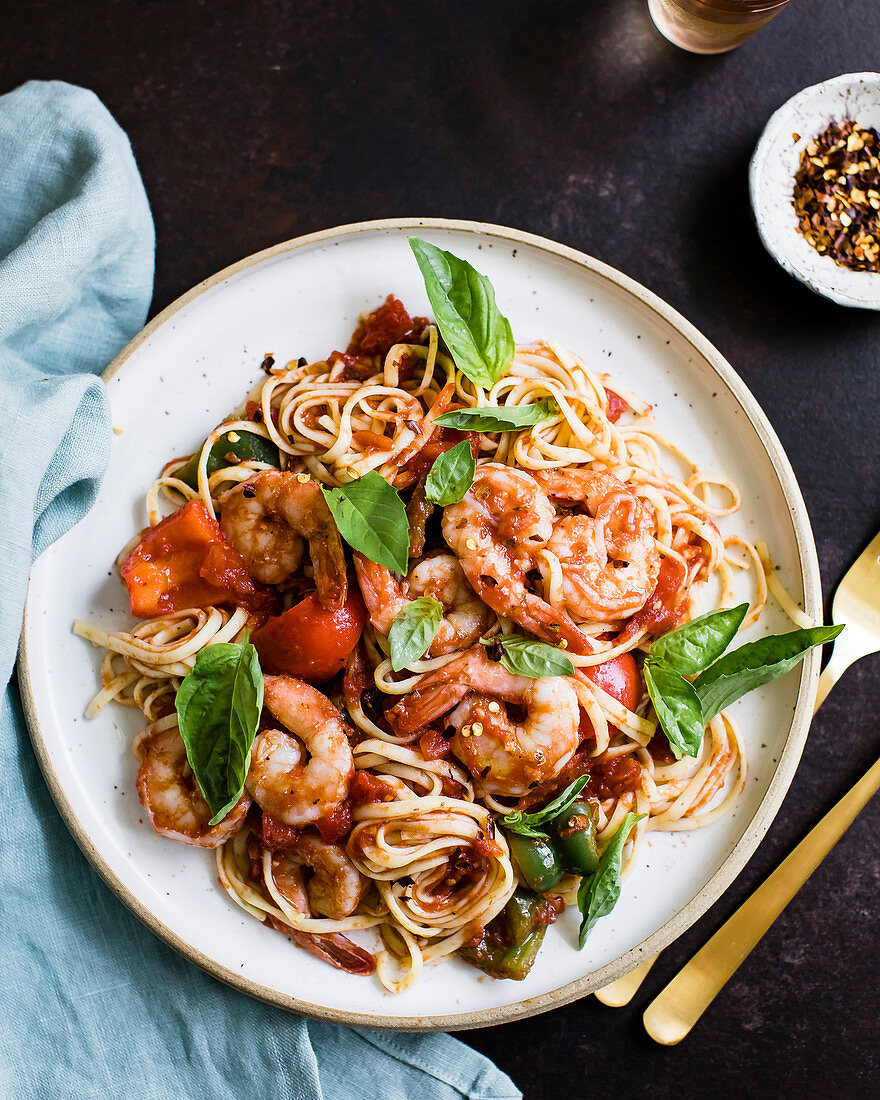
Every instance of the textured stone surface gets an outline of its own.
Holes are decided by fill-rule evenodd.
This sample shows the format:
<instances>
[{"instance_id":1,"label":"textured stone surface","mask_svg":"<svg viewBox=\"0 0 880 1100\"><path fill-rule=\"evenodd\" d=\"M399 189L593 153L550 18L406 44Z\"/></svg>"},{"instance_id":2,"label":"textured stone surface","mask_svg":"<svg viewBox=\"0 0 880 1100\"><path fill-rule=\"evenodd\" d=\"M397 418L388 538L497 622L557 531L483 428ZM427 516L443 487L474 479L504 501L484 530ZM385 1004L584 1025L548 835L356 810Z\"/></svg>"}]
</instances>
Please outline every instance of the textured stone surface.
<instances>
[{"instance_id":1,"label":"textured stone surface","mask_svg":"<svg viewBox=\"0 0 880 1100\"><path fill-rule=\"evenodd\" d=\"M158 235L155 312L203 277L257 249L310 230L362 219L415 213L497 221L552 237L610 262L660 294L707 334L738 369L767 412L792 460L813 521L826 595L880 524L880 348L880 317L824 303L782 273L762 250L750 223L746 182L748 157L769 114L799 88L838 73L876 68L880 18L876 0L799 0L742 49L722 58L698 58L677 51L654 32L643 0L420 4L307 0L84 2L25 1L0 4L4 29L0 92L29 77L66 79L95 89L129 133L154 210ZM681 1047L663 1050L646 1039L639 1015L649 999L863 771L880 749L877 709L880 663L871 657L850 673L821 711L787 800L764 844L726 897L665 955L630 1008L610 1010L591 999L525 1022L462 1036L495 1058L532 1098L597 1095L670 1097L873 1096L880 1089L877 1029L880 805L869 806Z\"/></svg>"}]
</instances>

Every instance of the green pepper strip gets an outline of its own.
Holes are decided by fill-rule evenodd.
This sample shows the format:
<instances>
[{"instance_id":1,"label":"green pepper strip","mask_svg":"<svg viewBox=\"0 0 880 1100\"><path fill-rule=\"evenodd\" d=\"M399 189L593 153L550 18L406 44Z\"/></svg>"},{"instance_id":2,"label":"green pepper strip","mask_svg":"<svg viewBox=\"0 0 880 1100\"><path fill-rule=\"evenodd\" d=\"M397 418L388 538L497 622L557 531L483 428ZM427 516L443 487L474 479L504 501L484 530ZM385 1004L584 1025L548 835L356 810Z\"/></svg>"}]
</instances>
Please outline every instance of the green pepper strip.
<instances>
[{"instance_id":1,"label":"green pepper strip","mask_svg":"<svg viewBox=\"0 0 880 1100\"><path fill-rule=\"evenodd\" d=\"M232 433L238 437L235 441L230 440L228 433L220 436L211 448L207 462L207 476L231 464L226 456L231 453L237 461L253 460L266 463L276 468L281 461L277 446L271 441L260 435L241 429L232 429ZM198 464L204 445L203 443L191 457L187 463L175 476L193 488L198 489L197 478Z\"/></svg>"},{"instance_id":2,"label":"green pepper strip","mask_svg":"<svg viewBox=\"0 0 880 1100\"><path fill-rule=\"evenodd\" d=\"M549 839L537 836L526 836L509 831L507 838L511 852L527 885L537 893L541 893L553 887L562 878L563 868L559 855Z\"/></svg>"},{"instance_id":3,"label":"green pepper strip","mask_svg":"<svg viewBox=\"0 0 880 1100\"><path fill-rule=\"evenodd\" d=\"M553 842L565 870L572 873L583 875L593 874L596 870L599 860L599 852L596 835L597 829L595 805L585 800L579 800L567 811L552 823Z\"/></svg>"},{"instance_id":4,"label":"green pepper strip","mask_svg":"<svg viewBox=\"0 0 880 1100\"><path fill-rule=\"evenodd\" d=\"M546 931L546 925L536 926L536 918L541 899L521 889L517 889L498 919L506 920L509 936L514 943L491 948L485 943L459 948L459 954L467 961L495 977L522 980L527 976L536 958Z\"/></svg>"}]
</instances>

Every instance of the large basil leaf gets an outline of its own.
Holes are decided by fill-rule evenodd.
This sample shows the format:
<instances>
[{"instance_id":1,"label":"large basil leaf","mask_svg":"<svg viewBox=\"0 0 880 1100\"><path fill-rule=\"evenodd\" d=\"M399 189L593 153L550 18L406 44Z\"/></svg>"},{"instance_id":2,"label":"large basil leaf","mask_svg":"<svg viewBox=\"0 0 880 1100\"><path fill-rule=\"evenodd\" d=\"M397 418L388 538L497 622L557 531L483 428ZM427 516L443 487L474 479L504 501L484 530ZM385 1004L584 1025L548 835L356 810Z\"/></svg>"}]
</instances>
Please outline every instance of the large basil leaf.
<instances>
[{"instance_id":1,"label":"large basil leaf","mask_svg":"<svg viewBox=\"0 0 880 1100\"><path fill-rule=\"evenodd\" d=\"M620 895L621 889L620 875L623 851L632 828L647 815L628 812L609 844L601 854L597 868L593 874L582 879L578 892L577 900L582 916L579 934L579 947L583 948L588 935L598 920L612 911Z\"/></svg>"},{"instance_id":2,"label":"large basil leaf","mask_svg":"<svg viewBox=\"0 0 880 1100\"><path fill-rule=\"evenodd\" d=\"M211 826L223 819L241 796L250 762L251 747L257 731L263 700L263 680L256 648L249 642L239 643L219 643L208 646L199 652L194 666L181 683L175 701L180 731L189 762L201 791L212 813Z\"/></svg>"},{"instance_id":3,"label":"large basil leaf","mask_svg":"<svg viewBox=\"0 0 880 1100\"><path fill-rule=\"evenodd\" d=\"M498 310L492 285L488 278L477 271L468 262L421 239L409 238L410 245L420 269L436 323L458 369L476 384L484 388L491 388L509 369L515 355L515 346L510 323Z\"/></svg>"},{"instance_id":4,"label":"large basil leaf","mask_svg":"<svg viewBox=\"0 0 880 1100\"><path fill-rule=\"evenodd\" d=\"M435 638L443 617L443 607L435 598L424 596L411 601L397 614L392 622L388 635L392 667L396 671L403 669L412 661L420 658L424 655Z\"/></svg>"},{"instance_id":5,"label":"large basil leaf","mask_svg":"<svg viewBox=\"0 0 880 1100\"><path fill-rule=\"evenodd\" d=\"M662 729L676 758L680 759L683 755L696 756L701 744L705 726L700 699L693 685L682 677L676 670L649 660L643 665L643 672L648 692Z\"/></svg>"},{"instance_id":6,"label":"large basil leaf","mask_svg":"<svg viewBox=\"0 0 880 1100\"><path fill-rule=\"evenodd\" d=\"M842 625L812 627L797 630L780 635L772 635L744 645L720 658L697 678L693 685L701 704L704 719L707 723L724 708L744 694L774 680L791 670L812 647L832 641L843 629Z\"/></svg>"},{"instance_id":7,"label":"large basil leaf","mask_svg":"<svg viewBox=\"0 0 880 1100\"><path fill-rule=\"evenodd\" d=\"M649 652L650 658L661 661L683 675L695 675L718 659L733 639L749 609L748 602L732 608L709 612L662 636L651 644Z\"/></svg>"},{"instance_id":8,"label":"large basil leaf","mask_svg":"<svg viewBox=\"0 0 880 1100\"><path fill-rule=\"evenodd\" d=\"M425 496L427 500L442 507L461 501L473 483L476 466L469 440L463 440L447 451L439 455L432 466L425 483Z\"/></svg>"},{"instance_id":9,"label":"large basil leaf","mask_svg":"<svg viewBox=\"0 0 880 1100\"><path fill-rule=\"evenodd\" d=\"M376 471L370 471L362 477L339 488L326 489L322 486L323 494L341 535L348 544L374 562L400 573L408 571L409 529L405 506L398 493Z\"/></svg>"},{"instance_id":10,"label":"large basil leaf","mask_svg":"<svg viewBox=\"0 0 880 1100\"><path fill-rule=\"evenodd\" d=\"M206 466L208 476L223 468L247 460L255 460L278 468L280 461L279 449L272 441L260 435L239 428L221 435L213 445L209 453ZM202 448L199 448L191 457L187 463L175 476L184 481L194 489L198 489L197 478L198 464Z\"/></svg>"},{"instance_id":11,"label":"large basil leaf","mask_svg":"<svg viewBox=\"0 0 880 1100\"><path fill-rule=\"evenodd\" d=\"M570 676L574 674L574 667L570 659L561 651L555 647L542 642L528 640L517 635L509 634L490 641L489 646L495 641L500 642L502 649L500 663L510 673L537 679L545 677Z\"/></svg>"},{"instance_id":12,"label":"large basil leaf","mask_svg":"<svg viewBox=\"0 0 880 1100\"><path fill-rule=\"evenodd\" d=\"M545 837L548 833L540 827L565 813L573 804L582 790L589 781L589 775L584 775L575 780L566 790L540 810L530 813L514 811L503 816L500 821L507 831L526 836L534 836Z\"/></svg>"},{"instance_id":13,"label":"large basil leaf","mask_svg":"<svg viewBox=\"0 0 880 1100\"><path fill-rule=\"evenodd\" d=\"M558 406L554 399L547 397L528 405L496 407L483 407L454 410L443 414L436 418L436 424L465 431L496 432L521 430L553 418L559 411Z\"/></svg>"}]
</instances>

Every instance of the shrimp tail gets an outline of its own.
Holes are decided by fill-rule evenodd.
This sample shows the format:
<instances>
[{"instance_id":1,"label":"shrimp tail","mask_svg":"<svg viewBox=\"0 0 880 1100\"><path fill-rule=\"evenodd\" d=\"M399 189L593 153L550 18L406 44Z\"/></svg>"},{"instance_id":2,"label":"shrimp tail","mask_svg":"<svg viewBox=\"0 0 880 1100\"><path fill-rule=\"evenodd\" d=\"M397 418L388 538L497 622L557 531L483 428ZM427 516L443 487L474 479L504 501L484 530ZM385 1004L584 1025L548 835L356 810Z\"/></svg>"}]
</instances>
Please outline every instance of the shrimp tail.
<instances>
[{"instance_id":1,"label":"shrimp tail","mask_svg":"<svg viewBox=\"0 0 880 1100\"><path fill-rule=\"evenodd\" d=\"M295 930L270 915L266 919L266 923L274 929L286 935L297 945L316 957L338 969L354 975L366 976L375 972L376 960L372 954L354 943L347 937L340 933L312 934Z\"/></svg>"}]
</instances>

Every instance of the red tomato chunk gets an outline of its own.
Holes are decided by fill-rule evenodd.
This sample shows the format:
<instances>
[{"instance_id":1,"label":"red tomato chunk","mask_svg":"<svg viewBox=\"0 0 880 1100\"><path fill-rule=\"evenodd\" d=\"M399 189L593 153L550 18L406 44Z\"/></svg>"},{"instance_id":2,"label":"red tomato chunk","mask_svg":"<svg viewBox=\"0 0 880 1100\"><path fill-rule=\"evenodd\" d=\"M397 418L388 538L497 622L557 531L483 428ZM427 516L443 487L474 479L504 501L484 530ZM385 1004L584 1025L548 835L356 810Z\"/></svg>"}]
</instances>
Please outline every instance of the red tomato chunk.
<instances>
[{"instance_id":1,"label":"red tomato chunk","mask_svg":"<svg viewBox=\"0 0 880 1100\"><path fill-rule=\"evenodd\" d=\"M323 608L316 593L310 595L282 614L271 619L251 637L258 652L263 670L271 673L294 676L316 685L325 683L342 670L359 640L367 621L367 612L359 593L351 589L344 605L337 611Z\"/></svg>"},{"instance_id":2,"label":"red tomato chunk","mask_svg":"<svg viewBox=\"0 0 880 1100\"><path fill-rule=\"evenodd\" d=\"M242 556L226 543L218 524L201 503L193 501L184 505L154 527L144 531L141 540L120 568L120 575L127 586L132 616L148 618L193 607L204 607L213 604L233 604L254 612L268 612L275 605L275 596L251 580Z\"/></svg>"}]
</instances>

